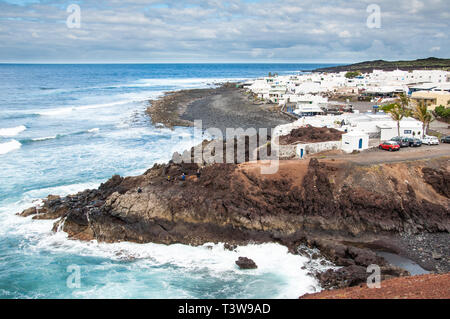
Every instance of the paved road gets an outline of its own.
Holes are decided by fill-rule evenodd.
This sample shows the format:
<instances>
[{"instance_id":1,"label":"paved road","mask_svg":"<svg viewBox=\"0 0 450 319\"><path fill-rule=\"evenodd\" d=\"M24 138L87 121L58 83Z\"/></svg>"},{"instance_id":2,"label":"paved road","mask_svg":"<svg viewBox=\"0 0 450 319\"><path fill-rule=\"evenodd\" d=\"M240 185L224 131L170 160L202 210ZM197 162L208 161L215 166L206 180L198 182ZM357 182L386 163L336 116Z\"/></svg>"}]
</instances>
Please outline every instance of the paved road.
<instances>
[{"instance_id":1,"label":"paved road","mask_svg":"<svg viewBox=\"0 0 450 319\"><path fill-rule=\"evenodd\" d=\"M450 135L450 130L449 128L450 124L436 120L430 123L430 129L441 133L442 134L446 136Z\"/></svg>"}]
</instances>

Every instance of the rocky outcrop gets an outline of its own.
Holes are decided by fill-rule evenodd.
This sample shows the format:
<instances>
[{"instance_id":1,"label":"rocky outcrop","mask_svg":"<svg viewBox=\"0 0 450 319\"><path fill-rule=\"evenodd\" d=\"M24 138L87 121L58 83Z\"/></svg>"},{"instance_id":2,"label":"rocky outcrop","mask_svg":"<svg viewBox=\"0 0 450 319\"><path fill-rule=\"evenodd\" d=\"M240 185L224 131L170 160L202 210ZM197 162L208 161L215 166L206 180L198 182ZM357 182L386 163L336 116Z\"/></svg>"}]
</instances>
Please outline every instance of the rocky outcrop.
<instances>
[{"instance_id":1,"label":"rocky outcrop","mask_svg":"<svg viewBox=\"0 0 450 319\"><path fill-rule=\"evenodd\" d=\"M95 239L106 242L130 241L143 243L148 242L168 244L179 243L199 245L209 242L225 242L231 245L249 243L278 242L288 246L294 253L298 244L308 242L310 246L319 248L323 255L339 266L349 267L334 275L324 275L322 282L326 285L340 286L360 282L341 279L349 275L362 278L362 268L373 263L386 266L380 259L364 250L342 244L342 240L321 241L316 238L374 238L381 234L450 232L449 199L441 191L441 182L430 182L426 168L448 172L448 159L425 162L417 162L362 166L346 162L311 159L310 161L281 161L278 173L273 175L261 175L259 163L229 164L213 164L202 168L200 178L195 175L199 167L195 164L174 164L156 165L141 176L124 178L115 176L95 190L89 190L63 198L48 198L40 209L23 211L24 216L37 213L34 218L58 218L53 229L68 232L70 238L85 240ZM185 182L178 179L183 172L188 176ZM402 272L392 270L397 276Z\"/></svg>"},{"instance_id":2,"label":"rocky outcrop","mask_svg":"<svg viewBox=\"0 0 450 319\"><path fill-rule=\"evenodd\" d=\"M257 267L256 263L251 259L244 257L239 257L237 261L235 262L237 266L241 269L256 269Z\"/></svg>"},{"instance_id":3,"label":"rocky outcrop","mask_svg":"<svg viewBox=\"0 0 450 319\"><path fill-rule=\"evenodd\" d=\"M344 132L332 128L308 127L302 127L292 130L289 134L284 136L280 136L279 141L280 145L286 145L302 143L315 143L331 141L340 141Z\"/></svg>"},{"instance_id":4,"label":"rocky outcrop","mask_svg":"<svg viewBox=\"0 0 450 319\"><path fill-rule=\"evenodd\" d=\"M367 272L368 267L372 265L376 265L380 267L382 276L382 280L388 279L393 277L408 276L409 272L395 266L391 265L383 258L379 256L374 252L366 247L362 248L356 247L359 243L341 242L335 239L309 238L302 242L305 246L320 252L309 256L300 249L299 253L313 259L324 258L336 265L343 266L338 269L330 269L323 273L319 272L315 269L310 269L318 280L323 288L328 289L341 288L358 285L366 282L370 273Z\"/></svg>"},{"instance_id":5,"label":"rocky outcrop","mask_svg":"<svg viewBox=\"0 0 450 319\"><path fill-rule=\"evenodd\" d=\"M226 164L216 164L202 168L200 180L195 175L199 166L195 164L180 164L156 165L142 176L124 178L115 176L95 190L89 190L63 198L48 198L37 212L36 218L61 218L56 225L64 222L63 229L76 238L77 231L88 227L93 238L103 241L123 241L200 244L207 241L240 242L249 240L264 241L297 238L299 233L312 233L320 231L332 232L356 236L365 233L400 232L448 232L450 228L449 217L449 200L426 186L423 179L415 173L423 163L414 165L394 164L371 167L356 167L336 162L320 162L316 159L311 159L310 163L301 161L280 162L280 172L275 175L260 175L257 164L247 163L242 165ZM399 183L392 174L393 170L402 175L409 174L408 182ZM184 183L178 179L183 172L189 177ZM292 169L296 170L296 174L286 175ZM27 210L22 215L28 215L34 211Z\"/></svg>"}]
</instances>

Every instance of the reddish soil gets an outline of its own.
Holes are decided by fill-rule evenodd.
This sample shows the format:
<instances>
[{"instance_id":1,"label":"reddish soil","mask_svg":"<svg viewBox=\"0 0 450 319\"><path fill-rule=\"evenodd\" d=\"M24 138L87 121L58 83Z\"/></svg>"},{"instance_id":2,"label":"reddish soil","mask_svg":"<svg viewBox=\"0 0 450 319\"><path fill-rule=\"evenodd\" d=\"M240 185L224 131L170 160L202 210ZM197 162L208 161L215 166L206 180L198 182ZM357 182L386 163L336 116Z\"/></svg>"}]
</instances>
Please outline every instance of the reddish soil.
<instances>
[{"instance_id":1,"label":"reddish soil","mask_svg":"<svg viewBox=\"0 0 450 319\"><path fill-rule=\"evenodd\" d=\"M381 289L369 289L366 285L336 290L326 291L320 293L301 296L301 299L450 299L450 273L440 275L428 275L405 277L386 280L381 282Z\"/></svg>"},{"instance_id":2,"label":"reddish soil","mask_svg":"<svg viewBox=\"0 0 450 319\"><path fill-rule=\"evenodd\" d=\"M306 143L314 143L330 141L339 141L344 133L335 129L331 128L304 127L303 127L295 129L290 132L290 134L280 137L279 141L280 145L288 145L297 143L301 142Z\"/></svg>"},{"instance_id":3,"label":"reddish soil","mask_svg":"<svg viewBox=\"0 0 450 319\"><path fill-rule=\"evenodd\" d=\"M370 149L357 154L346 154L341 151L336 151L336 150L319 153L308 156L323 159L331 159L349 161L357 164L364 165L381 164L403 162L409 161L426 160L438 158L442 158L450 156L450 144L442 144L435 146L429 146L425 145L416 148L412 147L403 148L397 152L390 152L376 148Z\"/></svg>"}]
</instances>

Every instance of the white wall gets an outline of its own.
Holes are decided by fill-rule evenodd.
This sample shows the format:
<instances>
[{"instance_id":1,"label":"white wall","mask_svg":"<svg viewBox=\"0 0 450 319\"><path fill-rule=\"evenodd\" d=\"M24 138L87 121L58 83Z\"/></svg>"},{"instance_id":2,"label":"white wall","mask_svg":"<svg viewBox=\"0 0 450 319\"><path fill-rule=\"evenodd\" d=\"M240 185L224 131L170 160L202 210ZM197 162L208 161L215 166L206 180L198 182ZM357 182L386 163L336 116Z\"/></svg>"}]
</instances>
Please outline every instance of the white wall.
<instances>
[{"instance_id":1,"label":"white wall","mask_svg":"<svg viewBox=\"0 0 450 319\"><path fill-rule=\"evenodd\" d=\"M300 158L302 148L303 150L304 158L308 155L322 152L332 150L337 150L341 148L341 141L330 141L326 142L314 143L305 144L301 144L295 145L295 153L297 158Z\"/></svg>"},{"instance_id":2,"label":"white wall","mask_svg":"<svg viewBox=\"0 0 450 319\"><path fill-rule=\"evenodd\" d=\"M357 135L351 133L349 134L344 134L342 137L342 150L348 153L350 153L356 150L360 151L365 150L369 148L369 135L365 134L361 134ZM359 147L360 141L362 138L362 146L361 148Z\"/></svg>"},{"instance_id":3,"label":"white wall","mask_svg":"<svg viewBox=\"0 0 450 319\"><path fill-rule=\"evenodd\" d=\"M400 129L400 133L402 137L421 138L422 134L422 128L418 128L417 126L405 127L407 126L401 126ZM389 128L385 128L381 129L381 140L384 141L390 140L391 138L399 136L398 135L398 130L396 126L395 127ZM405 131L411 131L411 133L405 133ZM415 136L414 137L413 132L416 132Z\"/></svg>"},{"instance_id":4,"label":"white wall","mask_svg":"<svg viewBox=\"0 0 450 319\"><path fill-rule=\"evenodd\" d=\"M300 159L301 149L305 150L304 151L304 159L308 155L322 152L330 150L336 150L341 149L341 145L342 145L341 141L327 141L329 142L313 143L306 144L286 145L279 145L279 158L282 159L296 158Z\"/></svg>"}]
</instances>

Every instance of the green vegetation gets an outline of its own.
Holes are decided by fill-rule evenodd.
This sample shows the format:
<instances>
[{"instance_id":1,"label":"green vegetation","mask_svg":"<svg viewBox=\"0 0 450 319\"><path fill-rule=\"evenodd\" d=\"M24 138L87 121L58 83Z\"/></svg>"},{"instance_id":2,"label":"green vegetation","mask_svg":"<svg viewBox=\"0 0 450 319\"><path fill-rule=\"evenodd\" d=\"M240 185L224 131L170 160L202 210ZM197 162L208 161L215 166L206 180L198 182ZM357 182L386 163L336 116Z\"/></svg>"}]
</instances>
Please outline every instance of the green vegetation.
<instances>
[{"instance_id":1,"label":"green vegetation","mask_svg":"<svg viewBox=\"0 0 450 319\"><path fill-rule=\"evenodd\" d=\"M445 107L442 105L441 105L437 107L436 106L435 111L436 115L439 117L447 120L450 119L450 107Z\"/></svg>"},{"instance_id":2,"label":"green vegetation","mask_svg":"<svg viewBox=\"0 0 450 319\"><path fill-rule=\"evenodd\" d=\"M386 113L390 113L390 111L397 105L394 103L391 104L383 105L380 109Z\"/></svg>"},{"instance_id":3,"label":"green vegetation","mask_svg":"<svg viewBox=\"0 0 450 319\"><path fill-rule=\"evenodd\" d=\"M408 116L410 114L410 110L405 108L398 104L395 104L393 108L388 112L391 116L392 119L397 122L398 134L398 136L401 136L400 131L400 122L403 118Z\"/></svg>"},{"instance_id":4,"label":"green vegetation","mask_svg":"<svg viewBox=\"0 0 450 319\"><path fill-rule=\"evenodd\" d=\"M345 72L343 71L352 72L359 71L365 73L371 73L374 69L385 70L393 70L398 69L407 71L414 70L437 69L446 70L450 70L450 59L442 59L432 57L425 59L421 59L410 61L388 61L380 60L363 62L355 64L350 65L333 67L316 69L314 72Z\"/></svg>"},{"instance_id":5,"label":"green vegetation","mask_svg":"<svg viewBox=\"0 0 450 319\"><path fill-rule=\"evenodd\" d=\"M359 71L349 71L351 72L347 72L345 76L346 78L351 79L352 79L356 77L361 75L361 72Z\"/></svg>"},{"instance_id":6,"label":"green vegetation","mask_svg":"<svg viewBox=\"0 0 450 319\"><path fill-rule=\"evenodd\" d=\"M404 117L408 117L412 115L412 111L408 108L409 104L410 101L408 97L403 94L399 96L399 97L395 103L391 105L387 111L391 116L392 119L397 122L398 134L399 138L401 136L400 131L400 122Z\"/></svg>"},{"instance_id":7,"label":"green vegetation","mask_svg":"<svg viewBox=\"0 0 450 319\"><path fill-rule=\"evenodd\" d=\"M422 122L422 139L425 135L425 133L430 123L434 120L432 114L428 109L426 104L425 103L421 103L416 105L413 111L413 115L418 121Z\"/></svg>"}]
</instances>

